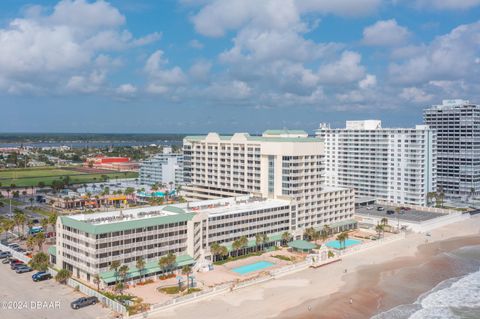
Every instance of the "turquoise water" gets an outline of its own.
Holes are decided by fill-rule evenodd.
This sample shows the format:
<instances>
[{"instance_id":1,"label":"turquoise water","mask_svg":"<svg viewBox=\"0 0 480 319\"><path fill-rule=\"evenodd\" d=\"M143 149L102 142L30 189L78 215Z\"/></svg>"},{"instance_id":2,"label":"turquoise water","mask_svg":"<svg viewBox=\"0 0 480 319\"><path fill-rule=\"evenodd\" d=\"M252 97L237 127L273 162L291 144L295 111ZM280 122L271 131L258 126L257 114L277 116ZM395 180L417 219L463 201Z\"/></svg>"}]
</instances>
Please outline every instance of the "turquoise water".
<instances>
[{"instance_id":1,"label":"turquoise water","mask_svg":"<svg viewBox=\"0 0 480 319\"><path fill-rule=\"evenodd\" d=\"M138 192L139 196L144 197L163 197L166 195L162 192L153 192L148 194L144 192Z\"/></svg>"},{"instance_id":2,"label":"turquoise water","mask_svg":"<svg viewBox=\"0 0 480 319\"><path fill-rule=\"evenodd\" d=\"M346 248L350 246L356 245L361 243L361 241L360 240L352 239L347 239L344 244L342 246L338 240L333 240L326 243L326 246L331 248L340 249L344 247Z\"/></svg>"},{"instance_id":3,"label":"turquoise water","mask_svg":"<svg viewBox=\"0 0 480 319\"><path fill-rule=\"evenodd\" d=\"M239 267L233 268L232 271L242 275L261 270L262 269L270 267L274 265L273 263L265 261L262 261L246 265Z\"/></svg>"}]
</instances>

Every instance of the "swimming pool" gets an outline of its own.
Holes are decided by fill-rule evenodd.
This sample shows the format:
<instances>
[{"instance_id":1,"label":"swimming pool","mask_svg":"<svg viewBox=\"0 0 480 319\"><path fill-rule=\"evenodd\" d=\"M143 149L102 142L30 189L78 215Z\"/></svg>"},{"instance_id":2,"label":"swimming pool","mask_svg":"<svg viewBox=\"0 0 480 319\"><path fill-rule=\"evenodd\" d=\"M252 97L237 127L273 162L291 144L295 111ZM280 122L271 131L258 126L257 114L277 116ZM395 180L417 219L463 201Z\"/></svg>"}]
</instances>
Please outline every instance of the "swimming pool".
<instances>
[{"instance_id":1,"label":"swimming pool","mask_svg":"<svg viewBox=\"0 0 480 319\"><path fill-rule=\"evenodd\" d=\"M356 245L361 243L361 241L360 240L352 239L349 239L345 240L344 244L341 245L339 241L337 240L333 240L326 243L326 246L332 248L336 249L340 249L344 247L347 248L350 246Z\"/></svg>"},{"instance_id":2,"label":"swimming pool","mask_svg":"<svg viewBox=\"0 0 480 319\"><path fill-rule=\"evenodd\" d=\"M232 269L232 271L242 275L261 270L270 267L274 265L275 264L267 261L262 261L254 263L238 267Z\"/></svg>"}]
</instances>

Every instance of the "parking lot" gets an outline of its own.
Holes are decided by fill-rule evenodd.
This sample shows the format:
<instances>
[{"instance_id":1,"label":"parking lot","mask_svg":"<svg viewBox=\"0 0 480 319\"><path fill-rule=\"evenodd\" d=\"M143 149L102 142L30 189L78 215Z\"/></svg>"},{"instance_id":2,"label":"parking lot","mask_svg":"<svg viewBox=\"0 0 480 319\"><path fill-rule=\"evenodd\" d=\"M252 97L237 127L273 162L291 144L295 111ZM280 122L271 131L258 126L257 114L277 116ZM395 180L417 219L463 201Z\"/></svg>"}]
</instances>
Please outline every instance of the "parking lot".
<instances>
[{"instance_id":1,"label":"parking lot","mask_svg":"<svg viewBox=\"0 0 480 319\"><path fill-rule=\"evenodd\" d=\"M94 318L103 319L112 318L112 315L108 308L104 308L99 304L90 306L77 310L71 309L70 304L73 300L83 296L81 293L75 292L72 288L59 284L52 279L40 282L32 282L31 275L35 272L30 272L22 274L17 274L11 269L9 264L0 264L0 318L11 319L28 319L32 318L43 319L85 319Z\"/></svg>"},{"instance_id":2,"label":"parking lot","mask_svg":"<svg viewBox=\"0 0 480 319\"><path fill-rule=\"evenodd\" d=\"M373 205L357 207L354 213L362 215L378 217L384 217L393 219L397 219L405 221L416 222L421 222L436 218L445 215L443 214L425 211L421 211L412 209L408 210L401 210L400 212L396 212L394 207L389 206L385 205L379 205L375 204ZM379 211L377 207L382 207L385 209L383 211ZM387 214L387 211L393 211L395 214Z\"/></svg>"}]
</instances>

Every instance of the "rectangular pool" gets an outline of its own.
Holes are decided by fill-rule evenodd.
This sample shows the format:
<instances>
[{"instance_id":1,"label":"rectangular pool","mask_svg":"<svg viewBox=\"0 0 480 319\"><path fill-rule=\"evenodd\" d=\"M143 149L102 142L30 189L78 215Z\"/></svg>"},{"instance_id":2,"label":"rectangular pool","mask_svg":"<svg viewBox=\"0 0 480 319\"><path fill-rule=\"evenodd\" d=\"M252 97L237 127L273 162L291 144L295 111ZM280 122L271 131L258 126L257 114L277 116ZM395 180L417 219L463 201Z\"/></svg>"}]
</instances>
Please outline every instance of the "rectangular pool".
<instances>
[{"instance_id":1,"label":"rectangular pool","mask_svg":"<svg viewBox=\"0 0 480 319\"><path fill-rule=\"evenodd\" d=\"M262 261L254 263L238 267L232 269L232 271L242 275L261 270L270 267L274 265L275 264L267 261Z\"/></svg>"},{"instance_id":2,"label":"rectangular pool","mask_svg":"<svg viewBox=\"0 0 480 319\"><path fill-rule=\"evenodd\" d=\"M347 239L344 244L342 246L338 240L333 240L326 243L326 246L332 248L336 249L340 249L344 247L347 248L350 246L356 245L361 243L362 241L354 239Z\"/></svg>"}]
</instances>

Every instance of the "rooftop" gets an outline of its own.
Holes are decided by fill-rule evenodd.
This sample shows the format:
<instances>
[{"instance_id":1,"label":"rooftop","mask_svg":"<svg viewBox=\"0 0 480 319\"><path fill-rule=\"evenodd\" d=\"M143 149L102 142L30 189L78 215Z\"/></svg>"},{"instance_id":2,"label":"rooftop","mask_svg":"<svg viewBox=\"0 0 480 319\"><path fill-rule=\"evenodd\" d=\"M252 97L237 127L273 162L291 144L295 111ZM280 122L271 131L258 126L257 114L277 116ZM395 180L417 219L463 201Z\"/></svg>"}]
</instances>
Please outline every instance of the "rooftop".
<instances>
[{"instance_id":1,"label":"rooftop","mask_svg":"<svg viewBox=\"0 0 480 319\"><path fill-rule=\"evenodd\" d=\"M217 133L209 133L208 135L204 135L186 136L184 139L188 141L203 141L207 139L207 138L212 141L237 141L241 142L245 141L254 142L321 142L317 139L312 137L304 137L303 133L307 134L302 130L303 134L295 133L293 137L289 135L287 136L283 136L280 134L270 134L267 136L252 136L248 133L236 133L233 135L220 135ZM303 135L301 136L294 136L296 135ZM274 129L272 132L276 132ZM269 132L268 130L265 132Z\"/></svg>"},{"instance_id":2,"label":"rooftop","mask_svg":"<svg viewBox=\"0 0 480 319\"><path fill-rule=\"evenodd\" d=\"M105 212L90 214L80 214L60 217L63 224L89 233L97 234L151 226L179 222L184 222L192 219L196 214L203 213L210 215L237 214L258 209L264 209L277 207L288 206L291 202L284 200L275 200L256 197L246 195L243 196L200 201L180 204L146 207Z\"/></svg>"}]
</instances>

